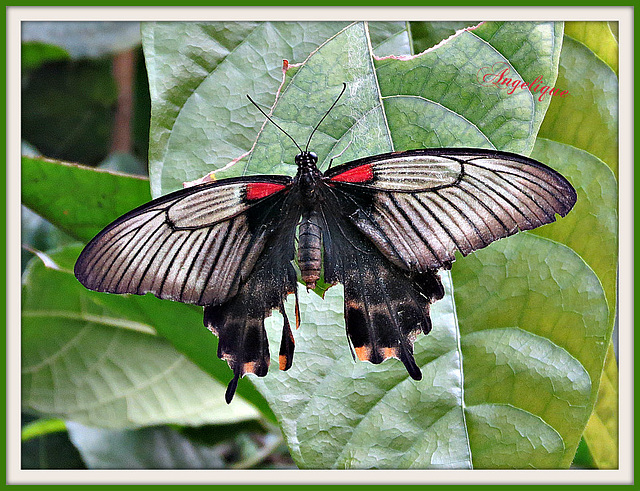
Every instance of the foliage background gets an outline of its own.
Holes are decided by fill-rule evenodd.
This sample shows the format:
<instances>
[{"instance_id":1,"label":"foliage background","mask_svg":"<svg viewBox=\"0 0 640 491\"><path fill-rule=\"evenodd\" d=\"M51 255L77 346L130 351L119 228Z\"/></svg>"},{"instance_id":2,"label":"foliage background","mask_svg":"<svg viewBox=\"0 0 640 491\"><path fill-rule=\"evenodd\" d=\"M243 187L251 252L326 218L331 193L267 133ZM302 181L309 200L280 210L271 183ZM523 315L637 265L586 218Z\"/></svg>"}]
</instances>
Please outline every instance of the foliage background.
<instances>
[{"instance_id":1,"label":"foliage background","mask_svg":"<svg viewBox=\"0 0 640 491\"><path fill-rule=\"evenodd\" d=\"M200 309L147 298L100 297L79 287L69 272L79 251L77 240L87 240L114 217L149 198L149 185L143 178L129 178L41 160L40 156L145 176L148 160L154 196L229 162L251 148L263 119L236 102L248 92L267 108L273 104L282 57L298 62L347 24L316 23L299 38L300 26L271 24L146 25L143 30L151 87L151 98L138 35L129 25L45 23L23 31L23 227L23 385L24 423L23 468L225 468L316 466L396 466L401 454L409 465L421 467L435 462L429 442L443 443L456 434L452 425L444 433L428 418L430 409L460 407L459 399L426 402L427 412L409 412L416 391L403 387L400 367L353 365L346 350L324 360L339 365L334 380L298 356L299 369L258 382L258 390L245 381L238 391L243 398L227 408L221 394L229 374L215 356L215 339L203 330L184 333L185 326L201 325ZM508 302L524 303L511 292L531 276L533 258L564 257L552 274L570 263L578 266L554 284L572 291L588 277L597 278L602 291L568 300L579 313L591 297L593 322L585 322L586 332L599 322L607 342L615 319L617 124L617 45L614 25L603 23L559 23L547 32L558 41L548 53L549 67L538 65L525 48L544 49L544 40L523 37L520 52L508 52L515 44L513 36L499 43L510 25L486 24L474 33L511 61L526 80L543 69L574 97L529 105L530 115L512 117L534 125L521 139L483 129L490 141L477 143L528 153L565 173L579 189L579 203L562 226L523 236L516 245L506 241L458 263L452 274L456 300L435 310L445 329L440 339L436 332L418 343L425 357L448 352L460 326L482 326L489 320L495 328L488 337L471 329L462 339L468 424L453 442L441 465L458 467L472 464L455 442L470 440L474 467L587 467L617 467L617 370L611 346L594 413L582 434L587 415L541 427L529 417L541 410L511 411L528 403L504 399L536 387L553 398L586 400L589 413L596 400L595 385L580 387L582 369L599 376L605 351L577 360L555 344L535 340L533 349L547 349L554 362L537 367L516 355L532 342L495 315ZM376 55L420 53L472 23L412 23L371 24L371 39ZM277 404L284 393L291 402L312 382L346 390L343 400L353 402L354 392L364 403L342 408L337 413L362 415L328 429L312 423L330 410L331 393L311 399L316 408L304 425L309 433L299 433L295 404ZM313 328L337 323L341 308L331 289L325 304L308 297L308 308L318 309L312 325L301 327L298 351L323 352L344 342L344 335L328 336ZM376 61L375 74L386 97L387 126L403 125L411 115L393 91L402 62ZM294 153L269 126L260 136L257 162L279 162ZM372 452L371 431L395 411L419 422L385 438L388 443ZM424 66L455 61L465 50L450 44L437 51ZM529 435L501 445L490 430L497 422ZM469 143L468 127L461 125L453 135L434 132L439 145ZM417 133L404 142L392 131L394 146L434 146L433 135ZM530 322L538 329L536 312L554 307L535 303L529 292L548 287L525 284ZM500 270L503 258L519 258L525 267L510 280ZM326 462L323 457L345 432L351 435L341 454ZM275 114L286 120L296 99L284 93ZM399 409L367 402L366 394L387 393ZM448 108L456 104L437 92L437 83L426 99ZM228 80L246 63L256 67L262 59L269 67ZM483 275L504 285L481 296ZM369 141L348 151L374 153L380 143ZM455 106L453 111L478 126L485 121ZM246 167L255 172L287 172L286 167L261 169L249 159ZM567 418L566 408L550 409L549 417ZM329 155L330 141L318 140L321 155ZM337 141L358 131L351 126L333 138ZM421 129L442 122L440 113L433 122L420 122ZM216 94L221 86L231 87L233 94ZM513 390L499 390L508 376ZM357 385L367 371L370 384ZM546 380L554 380L561 386L545 387ZM562 387L568 373L575 383ZM296 437L313 444L296 445ZM178 99L196 93L185 104ZM147 155L150 123L152 145ZM374 76L364 67L362 77Z\"/></svg>"}]
</instances>

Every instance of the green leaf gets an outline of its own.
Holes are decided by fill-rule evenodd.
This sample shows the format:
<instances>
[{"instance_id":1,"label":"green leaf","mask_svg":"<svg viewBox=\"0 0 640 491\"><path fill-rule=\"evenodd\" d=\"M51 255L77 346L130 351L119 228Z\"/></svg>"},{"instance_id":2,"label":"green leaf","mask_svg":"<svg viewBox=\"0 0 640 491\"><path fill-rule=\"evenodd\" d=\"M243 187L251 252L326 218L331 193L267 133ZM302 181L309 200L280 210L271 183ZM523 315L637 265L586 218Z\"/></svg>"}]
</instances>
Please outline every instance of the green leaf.
<instances>
[{"instance_id":1,"label":"green leaf","mask_svg":"<svg viewBox=\"0 0 640 491\"><path fill-rule=\"evenodd\" d=\"M566 246L526 233L499 241L454 264L452 274L455 287L455 297L461 333L465 380L465 402L468 407L487 403L512 405L535 415L561 435L564 443L560 457L565 467L570 464L596 399L598 383L610 334L607 306L599 280L585 262Z\"/></svg>"},{"instance_id":2,"label":"green leaf","mask_svg":"<svg viewBox=\"0 0 640 491\"><path fill-rule=\"evenodd\" d=\"M581 255L599 277L605 291L608 303L610 329L616 321L618 251L617 182L614 174L604 162L585 151L566 144L539 138L532 156L551 165L570 179L578 193L578 200L575 208L565 220L566 228L555 224L538 229L534 233L565 243ZM587 424L583 437L597 466L601 468L616 468L618 464L617 427L617 368L611 345L600 384L597 405ZM596 73L600 74L589 93L594 99L596 107L606 107L610 95L606 89L616 83L613 75L599 60L593 61L593 55L603 58L613 70L617 70L617 41L611 39L611 33L599 36L596 43L593 37L594 32L608 29L608 24L590 22L586 23L567 23L566 34L582 41L596 51L593 53L580 44L570 40L565 46L568 53L564 56L591 60ZM613 110L602 116L599 126L595 126L591 131L609 135L613 134L607 125L617 125L617 112ZM599 151L600 155L617 153L617 138L610 138ZM572 143L586 149L593 149L591 141L573 137ZM550 118L566 117L565 109L561 108L556 111L550 111ZM568 139L564 131L548 136L561 141ZM615 42L615 60L603 52L612 53Z\"/></svg>"},{"instance_id":3,"label":"green leaf","mask_svg":"<svg viewBox=\"0 0 640 491\"><path fill-rule=\"evenodd\" d=\"M577 192L578 197L575 207L569 215L558 222L536 229L532 233L560 242L570 247L584 259L594 271L600 280L606 294L610 312L610 324L614 322L616 304L618 241L618 222L617 209L618 203L617 182L610 168L598 158L586 152L567 145L539 138L532 153L532 157L551 166L567 178L573 185Z\"/></svg>"},{"instance_id":4,"label":"green leaf","mask_svg":"<svg viewBox=\"0 0 640 491\"><path fill-rule=\"evenodd\" d=\"M410 22L411 36L413 40L415 53L420 53L436 45L454 34L458 31L465 28L473 26L478 24L478 22L460 21L422 21L418 22Z\"/></svg>"},{"instance_id":5,"label":"green leaf","mask_svg":"<svg viewBox=\"0 0 640 491\"><path fill-rule=\"evenodd\" d=\"M191 441L173 427L150 427L131 430L109 430L84 426L77 423L69 423L69 437L80 452L89 469L219 469L225 467L224 453L225 449L224 445L210 446Z\"/></svg>"},{"instance_id":6,"label":"green leaf","mask_svg":"<svg viewBox=\"0 0 640 491\"><path fill-rule=\"evenodd\" d=\"M150 200L148 180L142 178L97 170L64 162L33 158L22 156L22 203L61 229L77 239L88 241L113 219Z\"/></svg>"},{"instance_id":7,"label":"green leaf","mask_svg":"<svg viewBox=\"0 0 640 491\"><path fill-rule=\"evenodd\" d=\"M534 150L534 157L552 162L553 166L569 177L578 191L578 204L567 221L575 225L561 229L554 225L542 228L535 232L567 244L574 248L593 269L600 279L608 300L610 330L616 321L617 292L617 244L618 240L617 195L617 184L616 180L618 143L617 134L617 41L609 23L589 22L568 22L566 27L559 83L563 83L579 97L570 101L554 101L541 131L548 138L557 142L539 139ZM617 369L611 343L601 382L597 405L585 429L583 437L597 466L603 468L615 468L617 464ZM613 169L613 173L605 169L605 164ZM605 159L606 164L597 158Z\"/></svg>"},{"instance_id":8,"label":"green leaf","mask_svg":"<svg viewBox=\"0 0 640 491\"><path fill-rule=\"evenodd\" d=\"M65 421L53 418L42 418L29 423L22 427L21 434L21 441L27 441L34 438L44 436L53 433L66 431Z\"/></svg>"},{"instance_id":9,"label":"green leaf","mask_svg":"<svg viewBox=\"0 0 640 491\"><path fill-rule=\"evenodd\" d=\"M616 359L612 344L610 344L608 351L602 376L596 405L584 433L583 437L595 463L599 469L618 469L618 454L619 450L618 441L619 432L618 427L618 372Z\"/></svg>"},{"instance_id":10,"label":"green leaf","mask_svg":"<svg viewBox=\"0 0 640 491\"><path fill-rule=\"evenodd\" d=\"M49 255L56 267L49 268L37 259L31 262L23 277L22 316L22 402L24 409L100 427L129 428L170 422L193 425L234 421L258 417L256 410L240 399L232 407L224 403L224 386L210 377L164 339L155 334L160 329L158 319L177 331L184 337L186 329L196 330L200 327L211 341L207 347L209 355L215 354L214 337L201 327L201 310L190 306L161 301L151 296L128 298L121 296L90 292L79 284L73 275L72 269L80 248L68 247Z\"/></svg>"},{"instance_id":11,"label":"green leaf","mask_svg":"<svg viewBox=\"0 0 640 491\"><path fill-rule=\"evenodd\" d=\"M586 469L593 469L597 468L594 462L590 452L585 441L583 436L580 442L577 449L572 463L571 468Z\"/></svg>"},{"instance_id":12,"label":"green leaf","mask_svg":"<svg viewBox=\"0 0 640 491\"><path fill-rule=\"evenodd\" d=\"M572 21L570 22L565 22L565 34L580 42L586 46L608 65L616 74L618 74L618 42L612 30L609 22L601 21L602 22L594 21L585 22Z\"/></svg>"},{"instance_id":13,"label":"green leaf","mask_svg":"<svg viewBox=\"0 0 640 491\"><path fill-rule=\"evenodd\" d=\"M70 58L68 52L63 48L53 45L40 42L24 42L21 46L21 66L23 71L28 71L36 69L45 63L55 61L66 60Z\"/></svg>"},{"instance_id":14,"label":"green leaf","mask_svg":"<svg viewBox=\"0 0 640 491\"><path fill-rule=\"evenodd\" d=\"M594 156L570 146L539 139L533 157L553 161L553 166L568 176L578 190L579 196L574 215L567 218L576 224L565 229L545 227L536 232L568 244L581 254L598 275L606 293L609 307L609 323L612 327L616 321L617 289L617 232L618 228L617 209L617 183L614 174L604 169L606 164ZM564 31L569 38L565 41L564 62L567 85L580 89L579 95L594 101L584 104L582 118L589 123L579 133L588 137L569 136L566 130L558 130L557 134L548 132L548 138L569 142L581 148L611 158L607 163L617 173L617 110L615 106L617 99L617 79L608 68L617 73L617 42L608 23L590 22L568 22ZM583 436L596 465L601 468L617 468L617 370L612 345L610 344L599 392L596 408L590 418ZM561 120L563 125L567 124L566 119L575 108L558 106L549 112L550 121ZM591 71L586 74L582 71L587 61ZM589 78L590 85L584 84L585 76ZM555 131L560 125L551 125ZM600 144L594 145L594 137Z\"/></svg>"},{"instance_id":15,"label":"green leaf","mask_svg":"<svg viewBox=\"0 0 640 491\"><path fill-rule=\"evenodd\" d=\"M584 45L565 35L559 63L558 77L556 85L559 89L568 90L568 95L561 97L553 97L539 133L540 137L566 144L585 150L605 162L617 177L618 161L618 80L611 68Z\"/></svg>"}]
</instances>

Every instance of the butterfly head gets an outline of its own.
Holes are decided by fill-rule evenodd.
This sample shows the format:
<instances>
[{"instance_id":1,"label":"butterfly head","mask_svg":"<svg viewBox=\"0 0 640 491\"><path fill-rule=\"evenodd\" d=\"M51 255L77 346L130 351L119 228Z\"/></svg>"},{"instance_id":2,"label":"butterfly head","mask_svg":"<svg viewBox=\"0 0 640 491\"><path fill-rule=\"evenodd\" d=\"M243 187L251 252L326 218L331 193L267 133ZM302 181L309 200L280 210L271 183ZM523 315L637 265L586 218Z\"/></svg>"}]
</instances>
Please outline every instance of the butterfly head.
<instances>
[{"instance_id":1,"label":"butterfly head","mask_svg":"<svg viewBox=\"0 0 640 491\"><path fill-rule=\"evenodd\" d=\"M306 151L302 151L302 152L295 156L295 162L299 169L304 168L315 168L318 161L318 157L314 152Z\"/></svg>"}]
</instances>

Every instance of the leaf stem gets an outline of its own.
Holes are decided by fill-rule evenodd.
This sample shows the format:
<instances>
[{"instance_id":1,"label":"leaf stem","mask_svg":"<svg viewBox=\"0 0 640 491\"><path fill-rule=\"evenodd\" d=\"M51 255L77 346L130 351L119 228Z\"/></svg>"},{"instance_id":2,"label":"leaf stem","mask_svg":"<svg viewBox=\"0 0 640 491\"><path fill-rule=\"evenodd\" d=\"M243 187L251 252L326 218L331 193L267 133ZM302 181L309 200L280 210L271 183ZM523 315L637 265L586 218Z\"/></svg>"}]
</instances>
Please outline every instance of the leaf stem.
<instances>
[{"instance_id":1,"label":"leaf stem","mask_svg":"<svg viewBox=\"0 0 640 491\"><path fill-rule=\"evenodd\" d=\"M49 434L66 431L66 425L63 420L55 418L42 418L27 424L21 429L21 441L24 442L39 437L45 436Z\"/></svg>"}]
</instances>

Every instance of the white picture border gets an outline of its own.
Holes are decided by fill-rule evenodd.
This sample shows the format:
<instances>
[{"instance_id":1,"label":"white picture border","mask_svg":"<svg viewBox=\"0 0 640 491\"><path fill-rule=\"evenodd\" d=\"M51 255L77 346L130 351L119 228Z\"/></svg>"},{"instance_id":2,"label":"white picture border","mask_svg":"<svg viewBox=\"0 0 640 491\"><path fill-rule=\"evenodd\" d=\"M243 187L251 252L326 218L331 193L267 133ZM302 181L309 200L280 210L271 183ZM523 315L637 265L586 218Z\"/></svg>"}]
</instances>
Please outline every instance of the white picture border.
<instances>
[{"instance_id":1,"label":"white picture border","mask_svg":"<svg viewBox=\"0 0 640 491\"><path fill-rule=\"evenodd\" d=\"M7 158L6 162L7 182L7 423L6 431L7 484L329 484L629 484L633 482L633 149L633 7L291 7L6 7L7 71ZM284 20L459 20L463 18L489 20L606 20L619 22L619 147L620 151L619 188L619 367L619 428L619 470L391 470L377 471L355 470L346 471L318 470L72 470L20 470L20 367L20 194L20 70L20 24L24 21L130 21L152 20L165 21Z\"/></svg>"}]
</instances>

